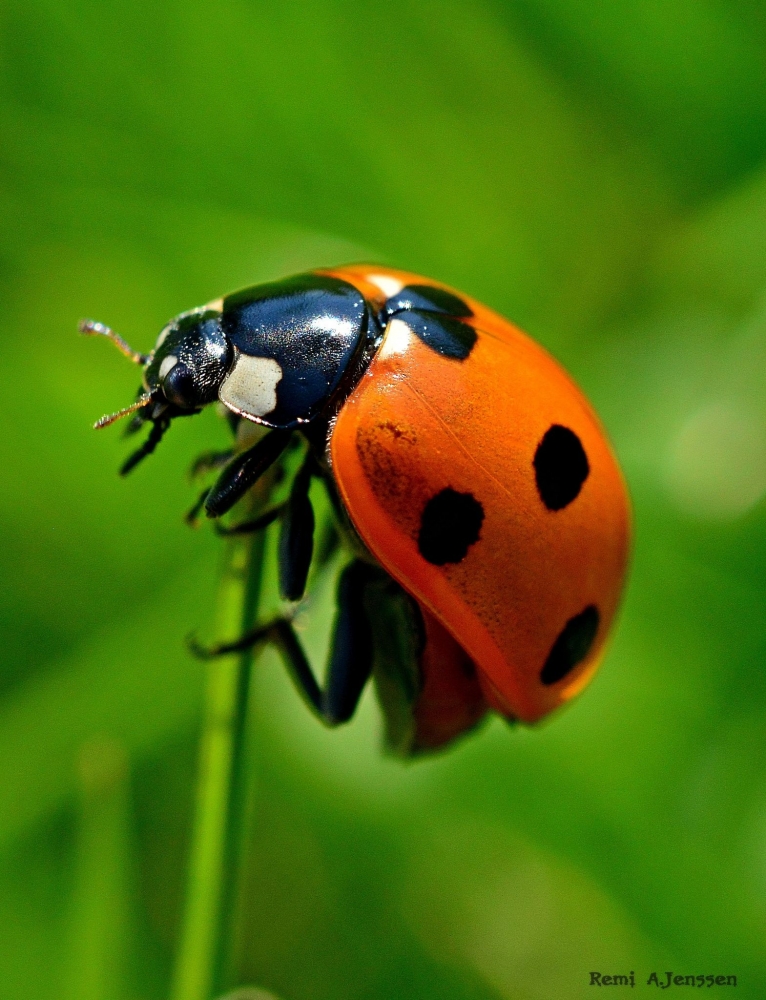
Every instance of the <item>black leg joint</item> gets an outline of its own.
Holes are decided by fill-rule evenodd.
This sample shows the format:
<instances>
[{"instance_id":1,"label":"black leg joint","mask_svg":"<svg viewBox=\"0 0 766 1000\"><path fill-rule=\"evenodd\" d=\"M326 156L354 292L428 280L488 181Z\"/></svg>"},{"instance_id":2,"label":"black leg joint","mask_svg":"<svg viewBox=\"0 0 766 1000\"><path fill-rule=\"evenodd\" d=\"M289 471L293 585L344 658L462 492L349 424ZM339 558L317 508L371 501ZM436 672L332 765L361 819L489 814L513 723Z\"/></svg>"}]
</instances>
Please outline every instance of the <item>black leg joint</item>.
<instances>
[{"instance_id":1,"label":"black leg joint","mask_svg":"<svg viewBox=\"0 0 766 1000\"><path fill-rule=\"evenodd\" d=\"M289 499L285 508L280 536L278 556L280 591L284 599L291 601L300 600L304 593L313 555L313 541L315 524L314 511L308 495L314 464L313 456L309 455L294 478Z\"/></svg>"},{"instance_id":2,"label":"black leg joint","mask_svg":"<svg viewBox=\"0 0 766 1000\"><path fill-rule=\"evenodd\" d=\"M158 418L152 422L152 427L148 436L141 447L140 447L129 456L120 469L120 475L124 476L128 474L146 457L153 453L159 443L166 432L170 425L170 419L164 416Z\"/></svg>"},{"instance_id":3,"label":"black leg joint","mask_svg":"<svg viewBox=\"0 0 766 1000\"><path fill-rule=\"evenodd\" d=\"M224 470L205 501L205 508L207 516L212 518L221 516L233 507L278 458L287 445L293 432L276 429L271 431L254 446L232 460Z\"/></svg>"},{"instance_id":4,"label":"black leg joint","mask_svg":"<svg viewBox=\"0 0 766 1000\"><path fill-rule=\"evenodd\" d=\"M282 504L263 512L259 517L233 525L227 526L215 521L214 526L216 534L223 536L227 536L254 533L263 530L279 518L286 506Z\"/></svg>"}]
</instances>

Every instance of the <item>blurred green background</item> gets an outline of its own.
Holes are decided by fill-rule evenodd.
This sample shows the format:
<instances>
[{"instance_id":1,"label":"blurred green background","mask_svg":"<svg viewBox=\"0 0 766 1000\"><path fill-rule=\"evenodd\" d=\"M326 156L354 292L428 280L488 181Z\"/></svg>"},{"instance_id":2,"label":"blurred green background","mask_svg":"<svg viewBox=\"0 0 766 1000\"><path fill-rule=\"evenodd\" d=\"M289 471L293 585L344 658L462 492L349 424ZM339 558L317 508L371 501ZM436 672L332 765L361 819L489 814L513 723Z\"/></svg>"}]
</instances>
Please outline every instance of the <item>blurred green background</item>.
<instances>
[{"instance_id":1,"label":"blurred green background","mask_svg":"<svg viewBox=\"0 0 766 1000\"><path fill-rule=\"evenodd\" d=\"M198 450L226 442L226 431L212 412L174 427L156 456L122 482L115 472L127 449L116 431L93 434L89 423L133 398L136 371L105 344L77 339L77 319L94 315L146 350L168 317L236 287L315 266L367 258L431 275L483 300L523 325L571 369L601 412L625 468L635 505L635 561L620 624L601 674L578 702L538 729L513 731L496 721L446 755L407 766L379 755L377 708L369 695L346 730L327 733L307 714L273 656L262 657L255 676L252 754L256 775L256 810L238 947L239 977L289 999L545 1000L591 996L587 972L736 974L739 997L766 997L766 503L766 13L754 0L447 0L443 3L231 0L149 3L7 0L0 13L0 302L2 306L2 670L0 684L0 998L142 1000L167 997L180 920L205 670L185 653L184 635L211 624L221 546L208 530L188 531L180 517L195 497L185 471ZM320 581L305 635L319 654L330 613L330 581Z\"/></svg>"}]
</instances>

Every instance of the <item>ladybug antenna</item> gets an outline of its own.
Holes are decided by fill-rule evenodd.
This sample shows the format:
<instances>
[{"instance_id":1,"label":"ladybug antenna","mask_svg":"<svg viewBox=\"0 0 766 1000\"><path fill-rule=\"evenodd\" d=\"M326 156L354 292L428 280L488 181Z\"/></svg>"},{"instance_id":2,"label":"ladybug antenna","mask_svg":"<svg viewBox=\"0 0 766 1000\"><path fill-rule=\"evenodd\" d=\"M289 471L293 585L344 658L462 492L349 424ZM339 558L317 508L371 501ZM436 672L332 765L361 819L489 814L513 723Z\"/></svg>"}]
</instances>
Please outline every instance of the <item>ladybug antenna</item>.
<instances>
[{"instance_id":1,"label":"ladybug antenna","mask_svg":"<svg viewBox=\"0 0 766 1000\"><path fill-rule=\"evenodd\" d=\"M110 339L125 356L134 363L144 366L152 356L133 350L128 343L112 329L101 323L90 319L82 319L78 325L79 332L87 336L103 335Z\"/></svg>"},{"instance_id":2,"label":"ladybug antenna","mask_svg":"<svg viewBox=\"0 0 766 1000\"><path fill-rule=\"evenodd\" d=\"M94 429L101 429L146 406L154 400L150 392L142 394L133 404L114 413L102 416L99 420L94 423Z\"/></svg>"}]
</instances>

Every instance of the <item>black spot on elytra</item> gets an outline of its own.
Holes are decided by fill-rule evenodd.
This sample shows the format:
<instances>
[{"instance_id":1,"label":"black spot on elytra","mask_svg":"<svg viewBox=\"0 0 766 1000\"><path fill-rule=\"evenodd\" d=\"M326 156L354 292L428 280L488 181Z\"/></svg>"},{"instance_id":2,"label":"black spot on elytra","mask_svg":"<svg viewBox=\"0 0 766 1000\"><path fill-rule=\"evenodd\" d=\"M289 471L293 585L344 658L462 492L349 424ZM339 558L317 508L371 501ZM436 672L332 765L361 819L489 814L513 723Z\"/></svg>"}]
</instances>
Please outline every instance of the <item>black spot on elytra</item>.
<instances>
[{"instance_id":1,"label":"black spot on elytra","mask_svg":"<svg viewBox=\"0 0 766 1000\"><path fill-rule=\"evenodd\" d=\"M553 645L540 675L542 683L547 686L555 684L563 678L588 655L598 630L599 622L599 614L595 605L589 605L580 613L569 620Z\"/></svg>"},{"instance_id":2,"label":"black spot on elytra","mask_svg":"<svg viewBox=\"0 0 766 1000\"><path fill-rule=\"evenodd\" d=\"M418 310L410 310L393 317L403 321L428 347L447 358L463 361L469 356L477 340L476 331L469 325L459 320L444 315Z\"/></svg>"},{"instance_id":3,"label":"black spot on elytra","mask_svg":"<svg viewBox=\"0 0 766 1000\"><path fill-rule=\"evenodd\" d=\"M554 423L549 429L538 446L533 461L538 489L541 499L548 509L556 511L565 507L577 497L590 471L587 456L577 435L566 427Z\"/></svg>"},{"instance_id":4,"label":"black spot on elytra","mask_svg":"<svg viewBox=\"0 0 766 1000\"><path fill-rule=\"evenodd\" d=\"M462 299L452 293L441 288L428 285L411 285L403 287L399 293L387 300L384 307L385 314L389 317L402 311L419 310L441 313L453 317L466 318L473 315L472 311Z\"/></svg>"},{"instance_id":5,"label":"black spot on elytra","mask_svg":"<svg viewBox=\"0 0 766 1000\"><path fill-rule=\"evenodd\" d=\"M423 510L417 546L422 556L434 566L460 562L466 555L470 546L478 540L484 517L483 505L470 493L460 493L448 487L430 499Z\"/></svg>"}]
</instances>

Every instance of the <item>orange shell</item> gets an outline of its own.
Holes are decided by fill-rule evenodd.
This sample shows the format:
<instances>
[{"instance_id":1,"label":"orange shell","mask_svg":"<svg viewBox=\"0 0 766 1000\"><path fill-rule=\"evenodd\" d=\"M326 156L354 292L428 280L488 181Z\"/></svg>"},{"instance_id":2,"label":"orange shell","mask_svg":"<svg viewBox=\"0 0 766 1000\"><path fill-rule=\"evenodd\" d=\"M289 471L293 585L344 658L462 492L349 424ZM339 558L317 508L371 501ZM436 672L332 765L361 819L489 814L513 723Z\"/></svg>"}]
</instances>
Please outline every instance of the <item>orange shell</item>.
<instances>
[{"instance_id":1,"label":"orange shell","mask_svg":"<svg viewBox=\"0 0 766 1000\"><path fill-rule=\"evenodd\" d=\"M505 319L462 295L475 315L468 321L479 337L466 361L442 357L400 323L389 323L383 342L365 373L340 410L329 441L332 470L340 494L359 535L381 565L449 631L474 662L486 701L500 713L532 723L571 698L587 684L598 666L622 590L629 548L630 518L628 499L621 472L597 417L575 383L543 349ZM461 561L433 566L418 549L422 513L430 499L447 488L477 497L485 513L478 538ZM563 509L549 511L538 493L533 462L538 444L552 425L562 425L578 435L590 468L579 495ZM598 610L598 629L587 656L556 684L542 684L540 672L567 622L593 604ZM417 275L371 266L354 266L328 272L355 284L368 299L383 304L392 283L438 285Z\"/></svg>"}]
</instances>

